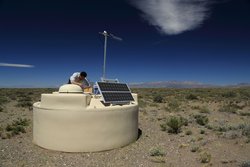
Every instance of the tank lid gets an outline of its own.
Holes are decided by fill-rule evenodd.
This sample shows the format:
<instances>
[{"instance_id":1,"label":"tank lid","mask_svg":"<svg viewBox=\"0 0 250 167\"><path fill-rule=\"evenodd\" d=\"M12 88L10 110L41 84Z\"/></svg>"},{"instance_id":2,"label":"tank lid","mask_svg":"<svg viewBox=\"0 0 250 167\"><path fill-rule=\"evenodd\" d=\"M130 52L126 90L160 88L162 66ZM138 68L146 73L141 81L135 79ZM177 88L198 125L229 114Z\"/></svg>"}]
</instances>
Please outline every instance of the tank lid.
<instances>
[{"instance_id":1,"label":"tank lid","mask_svg":"<svg viewBox=\"0 0 250 167\"><path fill-rule=\"evenodd\" d=\"M66 85L62 85L59 89L59 93L83 93L83 91L80 86L73 84L64 84Z\"/></svg>"}]
</instances>

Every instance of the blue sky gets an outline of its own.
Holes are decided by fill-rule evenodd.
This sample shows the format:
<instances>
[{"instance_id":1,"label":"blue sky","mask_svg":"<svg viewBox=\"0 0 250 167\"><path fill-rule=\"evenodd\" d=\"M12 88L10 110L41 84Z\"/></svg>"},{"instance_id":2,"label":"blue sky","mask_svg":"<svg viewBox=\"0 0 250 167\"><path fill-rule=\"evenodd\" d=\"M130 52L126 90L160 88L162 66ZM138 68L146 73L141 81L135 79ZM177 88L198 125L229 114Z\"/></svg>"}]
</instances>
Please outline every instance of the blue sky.
<instances>
[{"instance_id":1,"label":"blue sky","mask_svg":"<svg viewBox=\"0 0 250 167\"><path fill-rule=\"evenodd\" d=\"M117 78L121 81L129 83L162 81L193 81L211 84L223 85L250 82L250 2L246 0L227 0L223 1L193 0L188 1L184 0L137 0L133 1L123 0L116 0L102 1L94 0L87 2L83 1L51 0L36 1L30 0L1 0L0 5L0 63L33 65L33 68L4 66L0 64L0 87L57 87L65 83L73 72L85 70L88 74L88 79L94 82L99 80L102 75L103 63L103 38L98 32L105 30L122 38L123 42L108 38L106 73L107 78Z\"/></svg>"}]
</instances>

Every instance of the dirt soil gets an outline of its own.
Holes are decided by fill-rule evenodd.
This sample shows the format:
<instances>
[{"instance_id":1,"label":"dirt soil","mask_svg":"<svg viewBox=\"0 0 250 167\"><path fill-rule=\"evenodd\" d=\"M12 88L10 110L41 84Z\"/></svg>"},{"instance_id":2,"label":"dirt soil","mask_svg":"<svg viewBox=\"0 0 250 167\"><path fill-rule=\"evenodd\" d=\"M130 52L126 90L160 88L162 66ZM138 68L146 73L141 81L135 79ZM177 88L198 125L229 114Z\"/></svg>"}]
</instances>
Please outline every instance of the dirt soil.
<instances>
[{"instance_id":1,"label":"dirt soil","mask_svg":"<svg viewBox=\"0 0 250 167\"><path fill-rule=\"evenodd\" d=\"M169 167L198 167L202 166L229 167L250 167L250 88L214 88L212 89L132 89L132 91L139 94L139 135L137 141L124 147L108 151L88 153L70 153L48 150L40 147L32 143L32 104L40 100L41 93L51 93L57 89L0 89L0 167L60 167L64 166L69 167L80 167L84 166L93 167L116 167L120 166L131 167L156 167L160 166ZM177 120L177 132L173 132L175 125L171 120Z\"/></svg>"}]
</instances>

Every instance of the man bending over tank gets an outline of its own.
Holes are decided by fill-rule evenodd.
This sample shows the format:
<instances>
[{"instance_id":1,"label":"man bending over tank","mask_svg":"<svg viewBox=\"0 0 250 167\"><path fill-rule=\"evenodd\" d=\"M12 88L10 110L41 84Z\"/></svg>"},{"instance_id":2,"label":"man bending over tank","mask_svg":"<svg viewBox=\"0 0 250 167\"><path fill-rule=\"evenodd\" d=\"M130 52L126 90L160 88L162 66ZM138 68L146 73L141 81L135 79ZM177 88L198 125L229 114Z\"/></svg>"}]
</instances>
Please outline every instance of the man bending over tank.
<instances>
[{"instance_id":1,"label":"man bending over tank","mask_svg":"<svg viewBox=\"0 0 250 167\"><path fill-rule=\"evenodd\" d=\"M79 86L84 90L84 88L89 88L90 86L90 85L86 77L87 77L87 73L85 72L76 72L74 73L73 73L68 82L68 84L75 84Z\"/></svg>"}]
</instances>

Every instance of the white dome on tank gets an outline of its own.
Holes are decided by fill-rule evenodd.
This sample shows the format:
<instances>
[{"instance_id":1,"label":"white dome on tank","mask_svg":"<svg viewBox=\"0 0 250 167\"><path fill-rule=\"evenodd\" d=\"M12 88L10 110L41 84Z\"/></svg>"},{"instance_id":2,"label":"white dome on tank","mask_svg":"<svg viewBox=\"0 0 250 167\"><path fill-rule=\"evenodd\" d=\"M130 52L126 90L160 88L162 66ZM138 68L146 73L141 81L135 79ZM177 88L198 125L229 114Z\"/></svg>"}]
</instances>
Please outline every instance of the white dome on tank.
<instances>
[{"instance_id":1,"label":"white dome on tank","mask_svg":"<svg viewBox=\"0 0 250 167\"><path fill-rule=\"evenodd\" d=\"M81 87L77 85L73 84L66 84L62 86L59 88L59 93L83 93L83 91Z\"/></svg>"}]
</instances>

